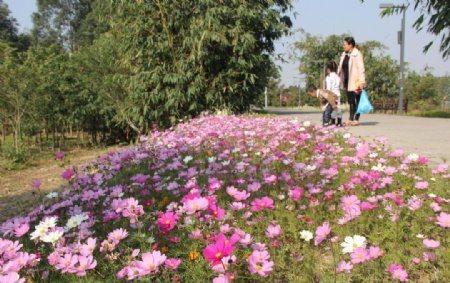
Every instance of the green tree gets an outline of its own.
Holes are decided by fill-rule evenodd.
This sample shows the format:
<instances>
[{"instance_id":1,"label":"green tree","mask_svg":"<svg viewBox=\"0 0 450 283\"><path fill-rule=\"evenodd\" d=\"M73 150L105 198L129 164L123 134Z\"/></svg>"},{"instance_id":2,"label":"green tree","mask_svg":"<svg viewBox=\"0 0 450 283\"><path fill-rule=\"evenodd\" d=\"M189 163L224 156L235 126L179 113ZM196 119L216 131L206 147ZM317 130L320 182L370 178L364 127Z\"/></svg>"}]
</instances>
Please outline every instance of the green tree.
<instances>
[{"instance_id":1,"label":"green tree","mask_svg":"<svg viewBox=\"0 0 450 283\"><path fill-rule=\"evenodd\" d=\"M152 122L167 126L186 116L194 116L205 110L226 108L235 113L246 111L263 93L264 89L273 73L274 65L270 57L274 50L274 40L286 33L291 24L290 19L283 14L290 8L290 1L211 1L207 0L187 1L110 1L109 22L114 43L118 45L121 56L121 68L129 70L120 77L126 93L121 103L122 120L139 133L147 131Z\"/></svg>"}]
</instances>

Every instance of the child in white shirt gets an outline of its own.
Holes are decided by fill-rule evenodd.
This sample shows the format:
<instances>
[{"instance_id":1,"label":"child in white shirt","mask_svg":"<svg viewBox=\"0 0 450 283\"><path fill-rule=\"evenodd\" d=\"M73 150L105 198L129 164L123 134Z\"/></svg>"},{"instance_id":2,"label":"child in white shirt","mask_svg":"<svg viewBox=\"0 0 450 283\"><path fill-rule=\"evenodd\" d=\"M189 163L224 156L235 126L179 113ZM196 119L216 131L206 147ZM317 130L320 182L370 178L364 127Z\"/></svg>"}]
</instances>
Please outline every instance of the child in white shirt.
<instances>
[{"instance_id":1,"label":"child in white shirt","mask_svg":"<svg viewBox=\"0 0 450 283\"><path fill-rule=\"evenodd\" d=\"M342 126L342 115L340 101L341 94L340 91L340 79L336 72L337 66L337 64L333 61L331 61L327 64L326 69L327 75L325 79L325 89L330 91L334 93L336 96L336 103L338 108L337 115L333 115L332 119L331 120L331 124L335 124L338 126ZM336 117L337 119L337 124L336 121Z\"/></svg>"}]
</instances>

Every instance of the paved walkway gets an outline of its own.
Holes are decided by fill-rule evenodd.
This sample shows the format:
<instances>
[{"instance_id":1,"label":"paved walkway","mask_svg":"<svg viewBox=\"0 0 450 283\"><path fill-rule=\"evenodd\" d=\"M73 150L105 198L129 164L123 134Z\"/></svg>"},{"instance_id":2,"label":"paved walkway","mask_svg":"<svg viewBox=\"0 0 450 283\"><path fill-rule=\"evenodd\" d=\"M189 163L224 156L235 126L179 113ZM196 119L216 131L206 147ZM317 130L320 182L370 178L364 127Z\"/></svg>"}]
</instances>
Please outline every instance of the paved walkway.
<instances>
[{"instance_id":1,"label":"paved walkway","mask_svg":"<svg viewBox=\"0 0 450 283\"><path fill-rule=\"evenodd\" d=\"M432 165L440 164L444 162L450 165L450 119L413 117L409 116L402 116L383 114L365 114L360 117L361 126L343 128L343 130L364 138L369 139L382 136L387 137L391 146L396 149L403 149L408 153L416 153L428 157ZM322 112L307 112L283 110L272 110L271 113L275 114L299 117L302 120L308 120L314 123L321 123L322 116ZM344 114L344 120L349 116Z\"/></svg>"}]
</instances>

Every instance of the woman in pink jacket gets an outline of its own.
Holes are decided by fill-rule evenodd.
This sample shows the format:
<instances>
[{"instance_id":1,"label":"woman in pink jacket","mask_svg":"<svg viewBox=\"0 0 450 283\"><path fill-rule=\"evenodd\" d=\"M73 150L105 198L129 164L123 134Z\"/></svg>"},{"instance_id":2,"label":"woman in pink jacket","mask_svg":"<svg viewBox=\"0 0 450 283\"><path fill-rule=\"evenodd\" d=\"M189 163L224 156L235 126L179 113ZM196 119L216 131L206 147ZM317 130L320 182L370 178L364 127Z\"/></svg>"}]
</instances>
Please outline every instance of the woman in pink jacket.
<instances>
[{"instance_id":1,"label":"woman in pink jacket","mask_svg":"<svg viewBox=\"0 0 450 283\"><path fill-rule=\"evenodd\" d=\"M345 89L347 94L347 98L350 108L349 125L358 125L360 115L356 113L360 98L361 91L365 86L365 71L362 53L356 47L355 41L351 36L344 39L343 47L344 51L341 56L338 71L341 83L341 88Z\"/></svg>"}]
</instances>

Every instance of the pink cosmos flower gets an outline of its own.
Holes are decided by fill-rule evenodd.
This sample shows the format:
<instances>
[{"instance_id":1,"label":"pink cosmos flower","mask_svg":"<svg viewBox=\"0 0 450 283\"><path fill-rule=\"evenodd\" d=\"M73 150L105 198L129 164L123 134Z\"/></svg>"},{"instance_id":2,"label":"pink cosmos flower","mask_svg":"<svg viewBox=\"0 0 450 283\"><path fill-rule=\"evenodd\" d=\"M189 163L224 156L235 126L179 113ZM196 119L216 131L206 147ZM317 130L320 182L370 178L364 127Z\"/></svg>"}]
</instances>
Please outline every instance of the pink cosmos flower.
<instances>
[{"instance_id":1,"label":"pink cosmos flower","mask_svg":"<svg viewBox=\"0 0 450 283\"><path fill-rule=\"evenodd\" d=\"M274 209L274 204L273 206L274 201L270 198L268 197L264 197L260 199L256 198L252 201L252 205L251 210L253 211L257 211L265 209Z\"/></svg>"},{"instance_id":2,"label":"pink cosmos flower","mask_svg":"<svg viewBox=\"0 0 450 283\"><path fill-rule=\"evenodd\" d=\"M242 190L244 191L237 191L233 196L235 200L240 201L241 201L245 200L250 197L250 193L246 192L248 191Z\"/></svg>"},{"instance_id":3,"label":"pink cosmos flower","mask_svg":"<svg viewBox=\"0 0 450 283\"><path fill-rule=\"evenodd\" d=\"M120 229L116 229L109 233L108 234L108 239L110 240L116 245L122 240L126 238L128 236L128 232L122 228L118 228Z\"/></svg>"},{"instance_id":4,"label":"pink cosmos flower","mask_svg":"<svg viewBox=\"0 0 450 283\"><path fill-rule=\"evenodd\" d=\"M200 197L196 198L187 200L184 204L184 208L186 212L187 215L193 214L198 211L202 211L207 209L209 204L207 199L202 197Z\"/></svg>"},{"instance_id":5,"label":"pink cosmos flower","mask_svg":"<svg viewBox=\"0 0 450 283\"><path fill-rule=\"evenodd\" d=\"M314 242L314 243L316 246L320 244L321 242L325 240L327 236L331 233L331 228L329 224L329 222L324 222L321 226L317 227L316 232L315 231L316 236Z\"/></svg>"},{"instance_id":6,"label":"pink cosmos flower","mask_svg":"<svg viewBox=\"0 0 450 283\"><path fill-rule=\"evenodd\" d=\"M440 246L440 242L435 240L425 239L423 241L423 245L427 248L431 249L435 249L439 247Z\"/></svg>"},{"instance_id":7,"label":"pink cosmos flower","mask_svg":"<svg viewBox=\"0 0 450 283\"><path fill-rule=\"evenodd\" d=\"M368 251L368 253L371 259L376 259L382 256L383 256L384 252L378 247L371 246Z\"/></svg>"},{"instance_id":8,"label":"pink cosmos flower","mask_svg":"<svg viewBox=\"0 0 450 283\"><path fill-rule=\"evenodd\" d=\"M423 255L423 260L427 262L432 262L436 260L436 256L434 252L424 252Z\"/></svg>"},{"instance_id":9,"label":"pink cosmos flower","mask_svg":"<svg viewBox=\"0 0 450 283\"><path fill-rule=\"evenodd\" d=\"M2 274L0 274L0 282L5 283L23 283L25 282L25 278L20 278L20 275L16 272L6 272Z\"/></svg>"},{"instance_id":10,"label":"pink cosmos flower","mask_svg":"<svg viewBox=\"0 0 450 283\"><path fill-rule=\"evenodd\" d=\"M181 259L170 258L165 261L165 268L172 270L174 270L178 268L181 263Z\"/></svg>"},{"instance_id":11,"label":"pink cosmos flower","mask_svg":"<svg viewBox=\"0 0 450 283\"><path fill-rule=\"evenodd\" d=\"M229 283L231 282L229 278L225 275L224 274L220 274L220 275L214 278L213 279L212 283Z\"/></svg>"},{"instance_id":12,"label":"pink cosmos flower","mask_svg":"<svg viewBox=\"0 0 450 283\"><path fill-rule=\"evenodd\" d=\"M297 187L289 191L288 195L295 201L296 201L300 200L303 195L303 189L299 187Z\"/></svg>"},{"instance_id":13,"label":"pink cosmos flower","mask_svg":"<svg viewBox=\"0 0 450 283\"><path fill-rule=\"evenodd\" d=\"M78 262L78 255L73 255L69 253L68 253L64 255L64 257L59 258L58 262L55 267L57 270L61 270L62 273L66 273L66 272L70 273L74 273L78 272L76 267L75 266Z\"/></svg>"},{"instance_id":14,"label":"pink cosmos flower","mask_svg":"<svg viewBox=\"0 0 450 283\"><path fill-rule=\"evenodd\" d=\"M76 275L79 276L85 276L86 274L86 270L90 270L95 268L97 264L96 260L94 259L92 255L88 255L90 256L79 256L78 259L78 266L74 267L76 268Z\"/></svg>"},{"instance_id":15,"label":"pink cosmos flower","mask_svg":"<svg viewBox=\"0 0 450 283\"><path fill-rule=\"evenodd\" d=\"M336 271L340 273L344 272L345 273L351 273L351 272L353 268L353 264L349 262L344 261L340 261L337 266Z\"/></svg>"},{"instance_id":16,"label":"pink cosmos flower","mask_svg":"<svg viewBox=\"0 0 450 283\"><path fill-rule=\"evenodd\" d=\"M262 277L267 277L269 274L273 269L273 261L254 262L250 260L249 262L248 260L249 266L248 268L251 273L255 273L261 276Z\"/></svg>"},{"instance_id":17,"label":"pink cosmos flower","mask_svg":"<svg viewBox=\"0 0 450 283\"><path fill-rule=\"evenodd\" d=\"M351 254L351 262L354 264L361 263L366 261L370 259L370 255L366 249L362 247L352 250L354 251Z\"/></svg>"},{"instance_id":18,"label":"pink cosmos flower","mask_svg":"<svg viewBox=\"0 0 450 283\"><path fill-rule=\"evenodd\" d=\"M226 188L226 191L228 195L233 196L238 192L238 189L232 186L230 186Z\"/></svg>"},{"instance_id":19,"label":"pink cosmos flower","mask_svg":"<svg viewBox=\"0 0 450 283\"><path fill-rule=\"evenodd\" d=\"M86 257L93 254L94 251L96 247L96 238L88 238L86 244L81 245L80 252L81 255Z\"/></svg>"},{"instance_id":20,"label":"pink cosmos flower","mask_svg":"<svg viewBox=\"0 0 450 283\"><path fill-rule=\"evenodd\" d=\"M142 254L142 261L136 261L136 267L137 267L142 270L142 275L152 274L156 273L159 269L160 266L166 261L167 257L159 251L154 251L150 253L150 252Z\"/></svg>"},{"instance_id":21,"label":"pink cosmos flower","mask_svg":"<svg viewBox=\"0 0 450 283\"><path fill-rule=\"evenodd\" d=\"M392 278L398 280L402 282L404 282L408 281L408 275L406 271L403 267L404 266L400 265L391 264L387 267L386 271L390 272L392 276Z\"/></svg>"},{"instance_id":22,"label":"pink cosmos flower","mask_svg":"<svg viewBox=\"0 0 450 283\"><path fill-rule=\"evenodd\" d=\"M42 184L42 180L40 179L34 179L31 186L35 189L39 189Z\"/></svg>"},{"instance_id":23,"label":"pink cosmos flower","mask_svg":"<svg viewBox=\"0 0 450 283\"><path fill-rule=\"evenodd\" d=\"M408 280L408 275L406 271L407 270L401 269L397 269L392 272L392 278L397 280L401 282L407 282Z\"/></svg>"},{"instance_id":24,"label":"pink cosmos flower","mask_svg":"<svg viewBox=\"0 0 450 283\"><path fill-rule=\"evenodd\" d=\"M274 238L278 237L281 233L281 226L279 225L269 225L266 230L265 233L265 235L269 238Z\"/></svg>"},{"instance_id":25,"label":"pink cosmos flower","mask_svg":"<svg viewBox=\"0 0 450 283\"><path fill-rule=\"evenodd\" d=\"M14 233L17 238L18 236L18 238L23 236L24 235L28 232L30 228L28 224L27 223L23 223L25 224L22 224L14 229Z\"/></svg>"},{"instance_id":26,"label":"pink cosmos flower","mask_svg":"<svg viewBox=\"0 0 450 283\"><path fill-rule=\"evenodd\" d=\"M172 212L167 212L163 214L158 218L157 223L159 226L160 231L165 232L167 232L173 229L174 228L176 223L179 218L180 217L176 214Z\"/></svg>"},{"instance_id":27,"label":"pink cosmos flower","mask_svg":"<svg viewBox=\"0 0 450 283\"><path fill-rule=\"evenodd\" d=\"M417 182L415 185L416 188L422 190L427 189L429 187L429 183L425 181L421 181L423 182Z\"/></svg>"},{"instance_id":28,"label":"pink cosmos flower","mask_svg":"<svg viewBox=\"0 0 450 283\"><path fill-rule=\"evenodd\" d=\"M443 212L441 212L437 218L438 221L435 223L442 227L446 228L450 228L450 214Z\"/></svg>"}]
</instances>

